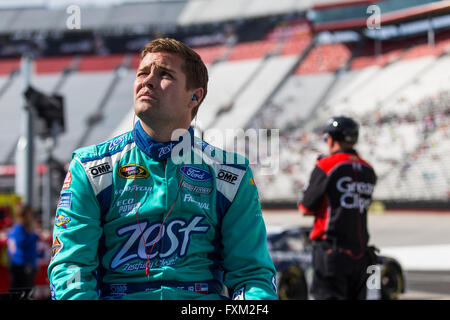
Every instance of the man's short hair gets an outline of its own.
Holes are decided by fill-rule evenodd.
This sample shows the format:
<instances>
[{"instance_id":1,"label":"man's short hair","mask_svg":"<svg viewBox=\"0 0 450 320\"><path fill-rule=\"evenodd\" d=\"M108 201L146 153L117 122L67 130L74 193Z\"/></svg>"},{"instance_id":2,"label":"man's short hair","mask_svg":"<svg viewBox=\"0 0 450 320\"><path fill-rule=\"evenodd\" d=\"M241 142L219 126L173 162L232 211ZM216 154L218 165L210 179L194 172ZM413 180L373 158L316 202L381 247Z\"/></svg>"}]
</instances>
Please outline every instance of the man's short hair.
<instances>
[{"instance_id":1,"label":"man's short hair","mask_svg":"<svg viewBox=\"0 0 450 320\"><path fill-rule=\"evenodd\" d=\"M203 97L193 112L193 119L198 111L198 108L203 101L207 94L208 74L207 68L201 58L200 55L191 48L183 43L177 40L169 38L158 38L146 44L141 53L141 60L145 57L147 53L164 52L173 53L179 55L184 61L182 68L186 76L186 89L190 90L198 88L203 88Z\"/></svg>"}]
</instances>

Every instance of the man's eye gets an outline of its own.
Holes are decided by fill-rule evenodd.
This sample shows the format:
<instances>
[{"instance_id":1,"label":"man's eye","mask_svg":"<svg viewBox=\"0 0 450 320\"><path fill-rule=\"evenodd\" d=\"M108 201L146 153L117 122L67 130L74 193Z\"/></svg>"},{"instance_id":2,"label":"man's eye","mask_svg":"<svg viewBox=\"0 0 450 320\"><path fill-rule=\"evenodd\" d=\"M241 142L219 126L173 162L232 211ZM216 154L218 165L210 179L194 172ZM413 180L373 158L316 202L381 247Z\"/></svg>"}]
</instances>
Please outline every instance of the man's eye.
<instances>
[{"instance_id":1,"label":"man's eye","mask_svg":"<svg viewBox=\"0 0 450 320\"><path fill-rule=\"evenodd\" d=\"M162 76L160 77L167 77L172 78L172 75L169 73L165 71L161 71L160 75Z\"/></svg>"}]
</instances>

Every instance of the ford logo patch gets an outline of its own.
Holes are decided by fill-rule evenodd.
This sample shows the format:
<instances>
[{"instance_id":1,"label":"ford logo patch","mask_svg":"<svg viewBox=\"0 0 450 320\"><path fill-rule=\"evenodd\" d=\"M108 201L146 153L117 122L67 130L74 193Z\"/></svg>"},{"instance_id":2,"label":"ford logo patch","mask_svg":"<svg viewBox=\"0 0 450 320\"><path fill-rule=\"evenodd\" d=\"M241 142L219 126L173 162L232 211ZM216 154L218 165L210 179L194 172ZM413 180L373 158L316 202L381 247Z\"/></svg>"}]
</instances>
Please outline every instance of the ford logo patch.
<instances>
[{"instance_id":1,"label":"ford logo patch","mask_svg":"<svg viewBox=\"0 0 450 320\"><path fill-rule=\"evenodd\" d=\"M179 170L183 173L184 170L184 175L191 179L195 181L207 181L211 179L212 178L211 174L207 171L196 167L186 166L181 166Z\"/></svg>"}]
</instances>

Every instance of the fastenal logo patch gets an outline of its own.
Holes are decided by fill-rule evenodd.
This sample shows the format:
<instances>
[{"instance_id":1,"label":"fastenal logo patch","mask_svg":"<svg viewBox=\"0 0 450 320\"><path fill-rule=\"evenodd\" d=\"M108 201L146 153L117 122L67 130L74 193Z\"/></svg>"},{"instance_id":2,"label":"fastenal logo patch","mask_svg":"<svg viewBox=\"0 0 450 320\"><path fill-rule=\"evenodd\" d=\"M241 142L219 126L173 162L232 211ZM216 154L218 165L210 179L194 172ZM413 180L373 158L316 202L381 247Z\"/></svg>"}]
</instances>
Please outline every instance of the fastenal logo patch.
<instances>
[{"instance_id":1,"label":"fastenal logo patch","mask_svg":"<svg viewBox=\"0 0 450 320\"><path fill-rule=\"evenodd\" d=\"M104 174L112 172L111 167L108 163L104 163L90 168L89 169L90 172L93 177L94 178L98 177Z\"/></svg>"},{"instance_id":2,"label":"fastenal logo patch","mask_svg":"<svg viewBox=\"0 0 450 320\"><path fill-rule=\"evenodd\" d=\"M125 165L118 168L117 170L117 174L121 177L127 179L143 179L148 177L149 175L149 170L144 167L140 165L130 164L129 165Z\"/></svg>"},{"instance_id":3,"label":"fastenal logo patch","mask_svg":"<svg viewBox=\"0 0 450 320\"><path fill-rule=\"evenodd\" d=\"M181 165L180 170L183 174L184 171L184 175L192 180L197 181L207 181L211 179L212 178L211 174L207 171L196 167L188 166L182 166Z\"/></svg>"},{"instance_id":4,"label":"fastenal logo patch","mask_svg":"<svg viewBox=\"0 0 450 320\"><path fill-rule=\"evenodd\" d=\"M200 209L209 210L209 203L203 202L198 201L191 196L190 194L185 194L184 197L183 202L193 203L197 205Z\"/></svg>"}]
</instances>

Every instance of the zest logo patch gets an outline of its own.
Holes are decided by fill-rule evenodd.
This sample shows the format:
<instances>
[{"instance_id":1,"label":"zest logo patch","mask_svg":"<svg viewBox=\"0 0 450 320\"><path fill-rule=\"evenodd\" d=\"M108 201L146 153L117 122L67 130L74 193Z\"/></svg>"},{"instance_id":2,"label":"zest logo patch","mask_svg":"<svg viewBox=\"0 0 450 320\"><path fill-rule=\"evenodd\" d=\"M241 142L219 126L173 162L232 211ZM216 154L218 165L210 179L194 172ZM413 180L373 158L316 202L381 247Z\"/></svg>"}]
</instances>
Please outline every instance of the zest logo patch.
<instances>
[{"instance_id":1,"label":"zest logo patch","mask_svg":"<svg viewBox=\"0 0 450 320\"><path fill-rule=\"evenodd\" d=\"M201 222L205 219L205 215L195 215L189 220L175 218L167 221L162 227L160 222L149 223L148 221L143 221L139 224L124 225L115 231L119 237L123 237L123 244L111 260L110 266L113 270L126 263L132 260L138 259L142 261L147 261L147 256L145 247L149 248L157 242L164 243L164 245L156 246L156 250L149 256L150 259L159 258L161 262L164 260L171 260L175 256L175 262L178 257L183 257L187 254L193 234L204 234L209 230L210 226ZM132 265L127 264L125 267L127 272ZM141 267L135 266L139 269Z\"/></svg>"},{"instance_id":2,"label":"zest logo patch","mask_svg":"<svg viewBox=\"0 0 450 320\"><path fill-rule=\"evenodd\" d=\"M129 165L125 165L118 168L117 170L117 174L121 177L127 179L144 179L148 177L149 177L149 170L144 167L140 165L130 164Z\"/></svg>"}]
</instances>

